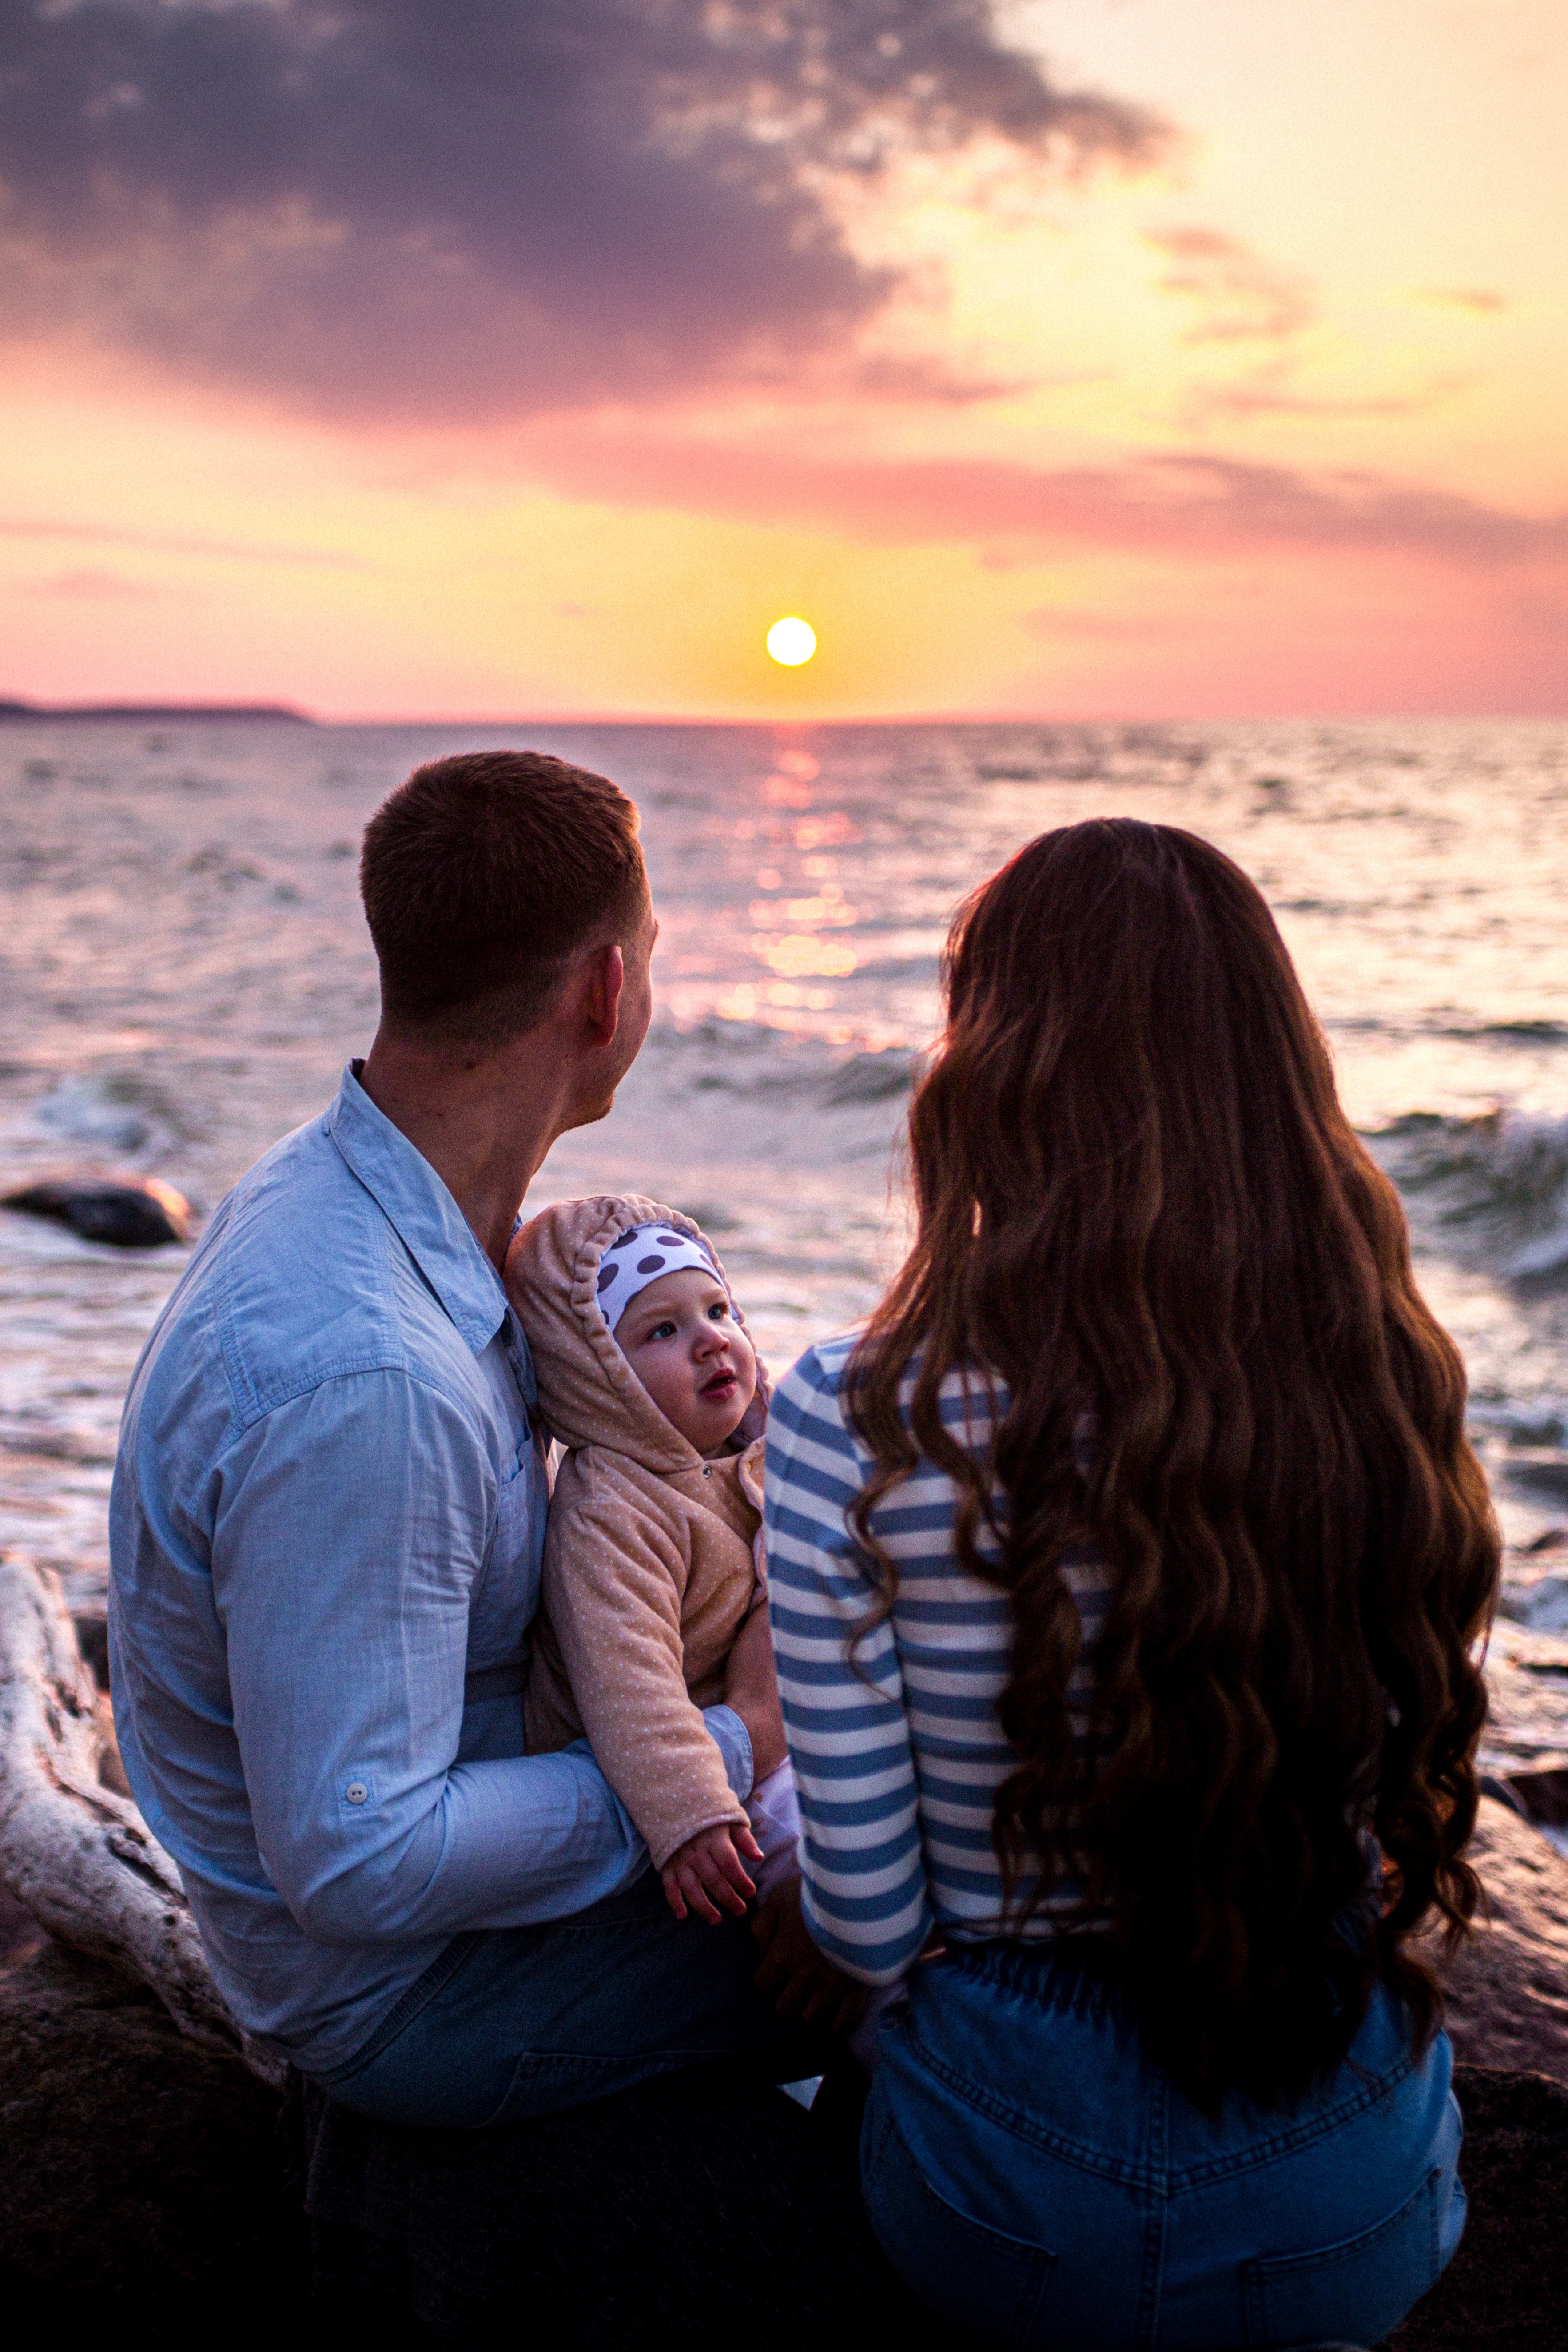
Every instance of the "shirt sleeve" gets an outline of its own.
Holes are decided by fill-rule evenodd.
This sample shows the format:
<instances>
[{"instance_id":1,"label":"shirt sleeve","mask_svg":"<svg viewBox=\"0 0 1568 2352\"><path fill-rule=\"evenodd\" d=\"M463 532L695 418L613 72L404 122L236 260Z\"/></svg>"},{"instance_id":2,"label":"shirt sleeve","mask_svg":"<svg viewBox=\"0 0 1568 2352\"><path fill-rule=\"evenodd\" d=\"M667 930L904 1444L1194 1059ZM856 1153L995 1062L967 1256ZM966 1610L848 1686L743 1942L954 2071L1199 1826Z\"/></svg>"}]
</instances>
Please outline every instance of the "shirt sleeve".
<instances>
[{"instance_id":1,"label":"shirt sleeve","mask_svg":"<svg viewBox=\"0 0 1568 2352\"><path fill-rule=\"evenodd\" d=\"M918 1820L918 1785L894 1628L885 1620L850 1649L853 1630L874 1602L875 1591L845 1517L864 1482L864 1472L840 1409L838 1369L812 1349L781 1384L769 1410L766 1521L772 1630L787 1736L805 1828L803 1864L805 1913L816 1941L844 1970L873 1985L895 1982L918 1955L933 1923Z\"/></svg>"},{"instance_id":2,"label":"shirt sleeve","mask_svg":"<svg viewBox=\"0 0 1568 2352\"><path fill-rule=\"evenodd\" d=\"M220 1464L212 1552L213 1595L226 1641L236 1738L260 1854L268 1875L304 1933L327 1946L395 1941L558 1918L619 1890L646 1867L647 1852L630 1818L586 1750L458 1764L469 1611L495 1518L498 1480L480 1435L459 1407L424 1381L378 1369L330 1381L277 1407L245 1433ZM715 1708L708 1724L742 1796L751 1785L750 1743L731 1710Z\"/></svg>"}]
</instances>

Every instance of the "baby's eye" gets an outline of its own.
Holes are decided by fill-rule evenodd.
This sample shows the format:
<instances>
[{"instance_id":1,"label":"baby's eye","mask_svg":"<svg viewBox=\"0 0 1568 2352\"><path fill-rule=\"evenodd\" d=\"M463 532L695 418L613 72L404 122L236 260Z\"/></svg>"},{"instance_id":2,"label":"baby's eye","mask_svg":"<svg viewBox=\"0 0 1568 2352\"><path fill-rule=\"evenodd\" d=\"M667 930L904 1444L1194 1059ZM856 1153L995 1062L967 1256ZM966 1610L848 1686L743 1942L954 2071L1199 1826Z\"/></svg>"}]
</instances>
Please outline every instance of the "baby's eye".
<instances>
[{"instance_id":1,"label":"baby's eye","mask_svg":"<svg viewBox=\"0 0 1568 2352\"><path fill-rule=\"evenodd\" d=\"M709 1309L710 1319L719 1320L727 1319L729 1313L729 1309L727 1304L723 1302L718 1302Z\"/></svg>"},{"instance_id":2,"label":"baby's eye","mask_svg":"<svg viewBox=\"0 0 1568 2352\"><path fill-rule=\"evenodd\" d=\"M653 1340L673 1337L676 1333L678 1327L673 1320L666 1319L652 1328L647 1335L648 1339Z\"/></svg>"}]
</instances>

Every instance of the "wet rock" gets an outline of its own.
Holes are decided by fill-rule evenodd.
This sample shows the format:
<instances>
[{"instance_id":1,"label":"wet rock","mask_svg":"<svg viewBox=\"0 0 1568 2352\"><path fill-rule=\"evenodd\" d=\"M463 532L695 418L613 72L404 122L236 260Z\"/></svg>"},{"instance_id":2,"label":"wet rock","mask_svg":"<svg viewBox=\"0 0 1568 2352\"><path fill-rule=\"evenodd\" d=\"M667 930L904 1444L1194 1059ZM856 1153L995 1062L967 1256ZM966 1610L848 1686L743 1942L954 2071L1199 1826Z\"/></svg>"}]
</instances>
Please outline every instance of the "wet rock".
<instances>
[{"instance_id":1,"label":"wet rock","mask_svg":"<svg viewBox=\"0 0 1568 2352\"><path fill-rule=\"evenodd\" d=\"M174 1188L153 1177L123 1181L89 1179L45 1181L0 1197L0 1206L60 1223L86 1240L130 1247L152 1247L187 1240L190 1233L190 1205Z\"/></svg>"}]
</instances>

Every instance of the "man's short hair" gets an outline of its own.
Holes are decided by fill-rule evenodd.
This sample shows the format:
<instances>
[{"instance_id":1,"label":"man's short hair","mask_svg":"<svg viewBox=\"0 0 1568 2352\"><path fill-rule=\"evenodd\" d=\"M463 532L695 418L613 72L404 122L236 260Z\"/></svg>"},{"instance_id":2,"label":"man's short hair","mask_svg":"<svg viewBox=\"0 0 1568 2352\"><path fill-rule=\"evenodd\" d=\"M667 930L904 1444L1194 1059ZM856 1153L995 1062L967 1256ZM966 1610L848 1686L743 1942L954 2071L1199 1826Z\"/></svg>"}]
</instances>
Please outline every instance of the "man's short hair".
<instances>
[{"instance_id":1,"label":"man's short hair","mask_svg":"<svg viewBox=\"0 0 1568 2352\"><path fill-rule=\"evenodd\" d=\"M361 866L361 894L380 963L384 1024L455 1045L498 1048L534 1025L546 1011L571 956L597 942L629 944L648 899L635 805L611 781L545 754L492 751L450 757L423 765L383 803L365 829Z\"/></svg>"}]
</instances>

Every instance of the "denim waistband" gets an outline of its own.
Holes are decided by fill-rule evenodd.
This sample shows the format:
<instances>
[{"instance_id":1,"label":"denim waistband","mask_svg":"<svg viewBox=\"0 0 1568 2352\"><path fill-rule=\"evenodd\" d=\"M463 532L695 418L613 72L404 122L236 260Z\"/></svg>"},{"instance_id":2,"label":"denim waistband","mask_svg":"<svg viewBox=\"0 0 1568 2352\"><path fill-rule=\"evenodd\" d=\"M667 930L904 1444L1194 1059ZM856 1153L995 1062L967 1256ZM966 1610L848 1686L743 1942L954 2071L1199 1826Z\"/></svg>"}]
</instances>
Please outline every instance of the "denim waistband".
<instances>
[{"instance_id":1,"label":"denim waistband","mask_svg":"<svg viewBox=\"0 0 1568 2352\"><path fill-rule=\"evenodd\" d=\"M1014 1939L949 1944L942 1966L999 1987L1045 2008L1067 2009L1119 2020L1126 2016L1123 1972L1111 1936L1102 1931L1061 1935L1028 1941Z\"/></svg>"}]
</instances>

